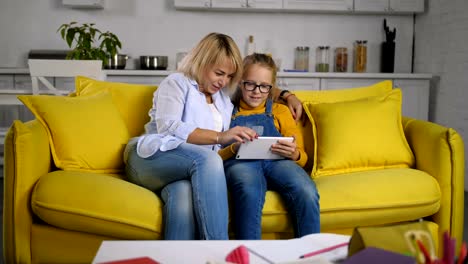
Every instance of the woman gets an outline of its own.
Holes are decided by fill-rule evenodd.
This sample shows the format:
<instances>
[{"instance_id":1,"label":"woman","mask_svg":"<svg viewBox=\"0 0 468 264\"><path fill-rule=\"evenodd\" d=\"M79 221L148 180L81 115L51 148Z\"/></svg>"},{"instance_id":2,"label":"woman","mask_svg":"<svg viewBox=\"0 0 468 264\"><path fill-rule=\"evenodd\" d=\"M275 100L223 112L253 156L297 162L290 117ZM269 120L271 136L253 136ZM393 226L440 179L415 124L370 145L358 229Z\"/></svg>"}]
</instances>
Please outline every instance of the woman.
<instances>
[{"instance_id":1,"label":"woman","mask_svg":"<svg viewBox=\"0 0 468 264\"><path fill-rule=\"evenodd\" d=\"M256 136L256 131L242 126L229 129L230 114L233 108L227 90L234 88L242 74L242 61L238 47L229 36L217 33L210 33L202 39L183 61L178 73L173 73L163 80L154 94L152 108L149 113L151 119L145 126L145 134L130 141L127 147L128 156L126 169L128 180L156 192L160 192L165 204L164 213L165 239L175 239L186 240L198 238L203 239L228 239L228 213L227 194L223 163L217 152L221 144L251 140Z\"/></svg>"},{"instance_id":2,"label":"woman","mask_svg":"<svg viewBox=\"0 0 468 264\"><path fill-rule=\"evenodd\" d=\"M243 78L233 98L235 106L231 120L231 127L240 126L247 126L255 129L260 136L281 137L281 136L294 137L294 141L280 140L271 146L271 151L285 158L283 159L267 160L239 160L234 158L241 143L237 142L230 145L219 152L225 161L225 171L234 209L234 214L232 218L234 225L234 232L237 239L261 239L261 217L267 189L275 190L283 199L292 218L296 237L300 237L308 234L320 232L320 221L319 196L315 184L309 176L302 168L306 163L307 158L302 137L288 108L284 105L273 103L272 98L272 89L275 85L276 79L276 67L272 58L264 54L255 53L244 58L244 71Z\"/></svg>"}]
</instances>

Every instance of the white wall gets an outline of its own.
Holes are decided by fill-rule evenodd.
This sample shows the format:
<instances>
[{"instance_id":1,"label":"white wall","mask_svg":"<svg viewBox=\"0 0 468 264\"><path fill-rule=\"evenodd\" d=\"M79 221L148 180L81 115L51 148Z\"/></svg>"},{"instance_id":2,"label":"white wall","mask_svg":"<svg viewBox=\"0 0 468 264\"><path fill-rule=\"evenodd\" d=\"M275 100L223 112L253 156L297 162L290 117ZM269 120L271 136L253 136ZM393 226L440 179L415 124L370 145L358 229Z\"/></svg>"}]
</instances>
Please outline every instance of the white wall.
<instances>
[{"instance_id":1,"label":"white wall","mask_svg":"<svg viewBox=\"0 0 468 264\"><path fill-rule=\"evenodd\" d=\"M430 119L436 122L456 129L462 136L465 140L465 153L468 154L468 73L468 1L464 0L447 1L439 0L428 0L428 13L417 17L416 22L416 33L415 72L431 72L441 78L433 82L431 89L430 112ZM468 190L468 181L466 176L468 171L465 157L465 190Z\"/></svg>"},{"instance_id":2,"label":"white wall","mask_svg":"<svg viewBox=\"0 0 468 264\"><path fill-rule=\"evenodd\" d=\"M351 50L354 40L365 39L369 40L368 57L368 72L379 72L380 43L384 40L383 25L383 18L387 18L388 26L397 28L397 54L395 68L396 72L410 72L411 68L413 25L412 16L355 15L279 13L254 13L207 11L176 11L172 0L105 0L105 10L77 10L63 7L60 0L42 0L38 1L22 0L0 0L0 67L26 67L27 52L32 49L68 49L56 30L60 25L71 21L86 22L94 22L100 30L111 30L121 39L123 46L121 53L126 53L136 60L142 55L169 55L169 69L174 69L175 52L189 49L202 37L212 31L222 32L232 36L244 52L248 35L254 35L257 43L257 51L272 51L275 58L282 58L282 68L293 68L294 47L304 45L311 46L311 70L315 62L315 48L320 45L330 45L332 49L338 46L346 46ZM135 67L132 62L127 68Z\"/></svg>"}]
</instances>

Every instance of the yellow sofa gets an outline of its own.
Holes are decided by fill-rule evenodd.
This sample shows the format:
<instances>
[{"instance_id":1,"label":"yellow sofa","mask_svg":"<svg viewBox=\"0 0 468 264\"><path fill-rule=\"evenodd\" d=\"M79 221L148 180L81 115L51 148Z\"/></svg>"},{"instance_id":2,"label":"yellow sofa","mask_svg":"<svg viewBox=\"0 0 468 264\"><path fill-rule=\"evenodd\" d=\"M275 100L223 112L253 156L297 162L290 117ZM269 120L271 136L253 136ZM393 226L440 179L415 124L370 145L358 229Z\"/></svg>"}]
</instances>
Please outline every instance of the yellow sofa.
<instances>
[{"instance_id":1,"label":"yellow sofa","mask_svg":"<svg viewBox=\"0 0 468 264\"><path fill-rule=\"evenodd\" d=\"M15 121L8 132L5 141L4 194L4 263L86 263L91 262L102 240L145 240L162 239L162 201L156 194L126 181L122 172L109 170L98 170L74 169L75 163L68 164L66 159L60 159L64 148L49 127L64 120L49 120L45 116L28 122ZM464 151L462 138L454 130L426 121L405 118L401 120L402 130L414 156L411 167L385 167L353 172L343 172L314 178L320 194L322 232L350 234L355 226L374 226L425 219L431 223L431 230L440 235L445 230L449 230L459 244L462 238L464 199ZM139 135L147 119L146 114L151 105L151 95L156 88L152 86L121 84L77 78L77 92L70 98L90 96L103 90L111 93L114 102L128 127L128 136ZM292 229L285 207L277 193L268 191L263 211L262 230L264 238L279 239L291 237ZM323 100L351 100L374 95L375 86L333 92L297 91L297 95L305 102L325 95ZM318 127L313 128L308 120L300 126L310 158L307 170L312 170L316 146L312 131L318 131ZM68 140L80 141L79 127L74 122L63 131L78 133ZM50 110L37 109L36 117L46 114ZM23 98L30 108L34 108L34 101ZM100 145L98 140L89 152L95 151ZM88 119L93 119L93 115L99 116L97 111L105 111L99 108ZM86 114L88 108L79 114ZM64 112L77 110L63 109Z\"/></svg>"}]
</instances>

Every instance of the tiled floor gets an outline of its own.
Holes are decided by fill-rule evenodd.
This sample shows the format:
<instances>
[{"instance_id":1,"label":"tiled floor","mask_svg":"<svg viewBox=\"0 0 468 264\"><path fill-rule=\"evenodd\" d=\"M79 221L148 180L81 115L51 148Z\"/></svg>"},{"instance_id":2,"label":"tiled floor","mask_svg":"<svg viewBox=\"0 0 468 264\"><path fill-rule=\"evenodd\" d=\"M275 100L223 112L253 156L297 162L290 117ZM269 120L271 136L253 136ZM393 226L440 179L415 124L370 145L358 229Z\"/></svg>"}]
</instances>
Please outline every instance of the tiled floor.
<instances>
[{"instance_id":1,"label":"tiled floor","mask_svg":"<svg viewBox=\"0 0 468 264\"><path fill-rule=\"evenodd\" d=\"M465 208L464 213L464 232L463 236L465 241L467 240L468 236L468 194L466 191L465 193L465 200L464 204ZM0 167L1 168L0 177L1 175L0 182L0 195L2 201L0 204L0 212L3 217L3 168ZM4 217L0 218L0 234L2 238L1 242L0 253L2 257L3 255L3 218ZM3 256L0 260L0 264L4 263L3 262Z\"/></svg>"}]
</instances>

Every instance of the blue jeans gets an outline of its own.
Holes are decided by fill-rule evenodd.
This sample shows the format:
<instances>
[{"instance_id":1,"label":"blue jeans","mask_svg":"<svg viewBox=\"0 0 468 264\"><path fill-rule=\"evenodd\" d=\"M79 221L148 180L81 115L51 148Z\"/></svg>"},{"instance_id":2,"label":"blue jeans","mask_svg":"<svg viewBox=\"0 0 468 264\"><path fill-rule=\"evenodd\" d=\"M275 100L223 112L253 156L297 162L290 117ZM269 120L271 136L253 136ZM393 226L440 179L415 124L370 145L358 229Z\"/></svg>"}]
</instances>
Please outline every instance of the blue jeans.
<instances>
[{"instance_id":1,"label":"blue jeans","mask_svg":"<svg viewBox=\"0 0 468 264\"><path fill-rule=\"evenodd\" d=\"M132 147L129 153L126 169L128 180L155 192L160 192L165 204L165 238L181 240L196 239L197 228L201 239L216 239L221 240L228 239L228 208L226 183L222 159L216 152L194 144L184 143L175 149L164 152L160 151L147 158L140 158L136 152L136 145Z\"/></svg>"},{"instance_id":2,"label":"blue jeans","mask_svg":"<svg viewBox=\"0 0 468 264\"><path fill-rule=\"evenodd\" d=\"M267 189L273 190L279 193L286 205L288 211L292 218L294 228L295 236L300 237L308 234L320 232L320 220L319 197L315 184L307 173L299 166L294 162L290 160L257 160L249 161L229 160L225 162L227 181L234 208L233 222L236 239L261 239L261 218Z\"/></svg>"}]
</instances>

